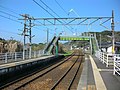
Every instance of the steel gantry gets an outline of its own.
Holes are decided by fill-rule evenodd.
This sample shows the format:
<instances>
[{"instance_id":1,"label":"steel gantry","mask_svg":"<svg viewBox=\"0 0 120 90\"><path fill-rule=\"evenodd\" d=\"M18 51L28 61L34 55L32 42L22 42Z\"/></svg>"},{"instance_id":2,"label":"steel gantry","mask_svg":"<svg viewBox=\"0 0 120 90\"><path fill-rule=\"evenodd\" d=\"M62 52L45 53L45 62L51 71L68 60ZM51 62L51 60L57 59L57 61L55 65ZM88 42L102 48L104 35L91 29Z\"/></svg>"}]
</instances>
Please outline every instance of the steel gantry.
<instances>
[{"instance_id":1,"label":"steel gantry","mask_svg":"<svg viewBox=\"0 0 120 90\"><path fill-rule=\"evenodd\" d=\"M109 21L110 21L111 27L112 28L108 30L111 30L112 34L112 43L113 41L112 50L113 54L114 52L114 46L115 48L114 43L115 42L114 35L114 13L112 10L112 16L110 17L80 17L66 18L54 18L56 17L52 18L31 18L31 20L40 22L38 23L34 23L34 26L43 26L58 25L68 26L73 25L91 25L99 21L100 21L99 25L104 27L104 28L108 29L104 24L108 22ZM29 21L29 18L26 18L26 21L28 19Z\"/></svg>"},{"instance_id":2,"label":"steel gantry","mask_svg":"<svg viewBox=\"0 0 120 90\"><path fill-rule=\"evenodd\" d=\"M40 22L39 24L35 24L33 25L41 26L46 25L44 26L53 25L69 25L67 26L72 25L91 25L96 22L99 21L104 20L99 24L102 25L107 22L111 20L113 18L111 17L79 17L81 18L77 17L78 18L75 17L73 18L33 18L33 20L36 20ZM89 23L88 21L89 19ZM63 22L64 21L66 22Z\"/></svg>"}]
</instances>

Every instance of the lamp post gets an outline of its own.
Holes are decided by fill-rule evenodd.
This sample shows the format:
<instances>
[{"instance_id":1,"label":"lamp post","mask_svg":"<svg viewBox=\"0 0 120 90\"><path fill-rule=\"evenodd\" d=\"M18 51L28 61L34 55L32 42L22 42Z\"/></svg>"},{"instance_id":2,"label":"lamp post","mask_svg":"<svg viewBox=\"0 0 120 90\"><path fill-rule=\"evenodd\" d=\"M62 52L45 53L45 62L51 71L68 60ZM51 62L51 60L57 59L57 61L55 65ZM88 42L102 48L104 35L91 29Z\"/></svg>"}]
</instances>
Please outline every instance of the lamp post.
<instances>
[{"instance_id":1,"label":"lamp post","mask_svg":"<svg viewBox=\"0 0 120 90\"><path fill-rule=\"evenodd\" d=\"M69 16L71 12L75 13L77 16L78 17L80 18L79 14L73 9L70 9L68 13ZM74 32L73 35L77 35L77 29L75 34Z\"/></svg>"},{"instance_id":2,"label":"lamp post","mask_svg":"<svg viewBox=\"0 0 120 90\"><path fill-rule=\"evenodd\" d=\"M72 12L73 12L79 17L80 17L78 13L73 9L70 9L68 13L68 15Z\"/></svg>"}]
</instances>

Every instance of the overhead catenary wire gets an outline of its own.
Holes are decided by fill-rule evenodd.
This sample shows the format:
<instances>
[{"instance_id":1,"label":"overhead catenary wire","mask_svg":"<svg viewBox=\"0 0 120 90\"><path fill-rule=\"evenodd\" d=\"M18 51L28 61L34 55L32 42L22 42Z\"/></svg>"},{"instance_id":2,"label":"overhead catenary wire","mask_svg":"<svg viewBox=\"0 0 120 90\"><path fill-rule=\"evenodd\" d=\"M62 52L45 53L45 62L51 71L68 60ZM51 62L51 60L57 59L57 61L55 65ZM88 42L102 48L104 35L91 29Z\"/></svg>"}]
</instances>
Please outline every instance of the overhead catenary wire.
<instances>
[{"instance_id":1,"label":"overhead catenary wire","mask_svg":"<svg viewBox=\"0 0 120 90\"><path fill-rule=\"evenodd\" d=\"M24 24L23 22L18 21L12 18L10 18L13 17L18 19L19 17L16 16L14 15L13 14L15 14L19 16L20 14L18 14L17 12L11 9L0 5L0 8L2 8L5 9L6 11L0 11L1 13L11 16L11 17L8 17L8 16L0 15L0 17L6 18L5 18L15 22L17 22L21 24ZM36 29L39 29L40 28L32 27ZM13 14L10 14L9 12L12 12ZM50 34L53 34L53 33L49 32ZM51 14L52 17L55 17ZM42 23L38 21L39 23ZM47 26L44 25L47 28ZM42 8L42 7L41 7ZM51 9L52 10L52 9ZM46 10L47 11L47 10ZM7 11L7 12L6 12Z\"/></svg>"},{"instance_id":2,"label":"overhead catenary wire","mask_svg":"<svg viewBox=\"0 0 120 90\"><path fill-rule=\"evenodd\" d=\"M55 0L56 4L63 10L66 15L68 15L68 13L66 11L60 4L57 0ZM73 29L72 26L71 28Z\"/></svg>"},{"instance_id":3,"label":"overhead catenary wire","mask_svg":"<svg viewBox=\"0 0 120 90\"><path fill-rule=\"evenodd\" d=\"M32 27L38 30L41 30L37 27ZM48 31L44 29L43 29L44 32ZM49 32L50 34L54 34L55 33Z\"/></svg>"},{"instance_id":4,"label":"overhead catenary wire","mask_svg":"<svg viewBox=\"0 0 120 90\"><path fill-rule=\"evenodd\" d=\"M64 12L65 13L68 15L68 14L65 10L60 4L57 0L56 0L55 1L57 4Z\"/></svg>"},{"instance_id":5,"label":"overhead catenary wire","mask_svg":"<svg viewBox=\"0 0 120 90\"><path fill-rule=\"evenodd\" d=\"M45 3L41 0L40 0L45 6L51 10L54 14L60 18L60 16L55 12Z\"/></svg>"},{"instance_id":6,"label":"overhead catenary wire","mask_svg":"<svg viewBox=\"0 0 120 90\"><path fill-rule=\"evenodd\" d=\"M23 24L23 23L19 21L6 16L0 15L0 17L1 17L11 20L15 22L17 22L21 24ZM10 16L18 19L19 17L16 16L7 12L3 11L0 10L0 13L2 13ZM0 5L1 8L5 9L10 12L15 13L13 14L20 15L14 11L10 9Z\"/></svg>"},{"instance_id":7,"label":"overhead catenary wire","mask_svg":"<svg viewBox=\"0 0 120 90\"><path fill-rule=\"evenodd\" d=\"M10 12L14 13L14 14L18 15L20 14L16 13L17 12L11 9L0 5L1 8L5 9Z\"/></svg>"},{"instance_id":8,"label":"overhead catenary wire","mask_svg":"<svg viewBox=\"0 0 120 90\"><path fill-rule=\"evenodd\" d=\"M41 0L40 0L45 6L51 10L54 14L60 18L61 18L54 10L49 7L46 3ZM70 31L73 33L73 31L71 29ZM66 25L65 27L69 29ZM66 23L64 20L63 21ZM71 25L70 27L72 28Z\"/></svg>"},{"instance_id":9,"label":"overhead catenary wire","mask_svg":"<svg viewBox=\"0 0 120 90\"><path fill-rule=\"evenodd\" d=\"M0 7L7 10L8 11L13 13L17 15L21 15L17 13L13 10L9 8L7 8L3 6L0 5ZM16 22L23 24L23 23L13 19L12 18L1 15L0 16L2 17ZM18 18L20 18L12 14L8 14L10 13L4 11L0 11L0 12L13 17ZM53 16L52 13L51 16ZM44 4L45 4L45 3L44 2ZM51 10L52 10L52 9L51 8ZM47 10L46 9L46 11L47 11ZM55 13L55 12L54 11L54 13Z\"/></svg>"},{"instance_id":10,"label":"overhead catenary wire","mask_svg":"<svg viewBox=\"0 0 120 90\"><path fill-rule=\"evenodd\" d=\"M14 32L7 31L2 29L0 29L0 31L7 33L15 34L16 35L20 35L18 33Z\"/></svg>"},{"instance_id":11,"label":"overhead catenary wire","mask_svg":"<svg viewBox=\"0 0 120 90\"><path fill-rule=\"evenodd\" d=\"M39 4L39 3L34 0L33 0L36 4L44 10L50 15L55 18L52 14L43 7L41 7L43 6Z\"/></svg>"},{"instance_id":12,"label":"overhead catenary wire","mask_svg":"<svg viewBox=\"0 0 120 90\"><path fill-rule=\"evenodd\" d=\"M17 19L18 19L20 18L16 16L5 11L1 11L0 9L0 13L2 13L8 15ZM12 21L17 22L21 24L22 24L24 23L17 20L15 20L11 18L6 16L0 15L0 17L2 17L8 19ZM13 13L17 15L21 15L17 13L13 10L11 10L11 9L0 5L0 7L7 10L8 11ZM9 33L16 34L12 32L11 32ZM33 27L34 28L38 29L39 28ZM6 30L5 32L7 32ZM39 23L40 23L40 22L39 21Z\"/></svg>"},{"instance_id":13,"label":"overhead catenary wire","mask_svg":"<svg viewBox=\"0 0 120 90\"><path fill-rule=\"evenodd\" d=\"M52 14L46 9L36 1L34 0L33 0L34 2L35 3L44 10L50 15L55 18L56 17ZM40 1L47 7L56 15L60 18L60 16L56 13L46 4L41 0ZM65 25L66 29L67 27L72 33L74 32ZM61 23L62 23L64 22L58 21Z\"/></svg>"},{"instance_id":14,"label":"overhead catenary wire","mask_svg":"<svg viewBox=\"0 0 120 90\"><path fill-rule=\"evenodd\" d=\"M66 15L68 15L68 13L66 11L57 0L55 0L56 4L63 10ZM65 32L65 31L64 30L64 32Z\"/></svg>"},{"instance_id":15,"label":"overhead catenary wire","mask_svg":"<svg viewBox=\"0 0 120 90\"><path fill-rule=\"evenodd\" d=\"M23 24L22 22L12 19L12 18L1 15L0 16L1 17L2 17L10 20L18 23Z\"/></svg>"},{"instance_id":16,"label":"overhead catenary wire","mask_svg":"<svg viewBox=\"0 0 120 90\"><path fill-rule=\"evenodd\" d=\"M19 17L16 16L3 11L0 11L1 13L14 17L18 19Z\"/></svg>"}]
</instances>

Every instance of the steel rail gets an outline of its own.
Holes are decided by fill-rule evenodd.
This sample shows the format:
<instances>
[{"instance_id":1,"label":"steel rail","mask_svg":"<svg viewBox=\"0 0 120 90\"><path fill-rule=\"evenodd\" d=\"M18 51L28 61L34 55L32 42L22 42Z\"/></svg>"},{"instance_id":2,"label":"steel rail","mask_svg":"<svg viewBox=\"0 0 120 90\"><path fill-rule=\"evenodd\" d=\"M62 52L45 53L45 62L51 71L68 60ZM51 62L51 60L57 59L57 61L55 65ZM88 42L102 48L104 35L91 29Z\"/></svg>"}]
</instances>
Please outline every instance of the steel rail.
<instances>
[{"instance_id":1,"label":"steel rail","mask_svg":"<svg viewBox=\"0 0 120 90\"><path fill-rule=\"evenodd\" d=\"M63 75L53 86L50 90L54 90L63 79L70 71L76 63L78 61L79 57L78 55L78 57L72 65Z\"/></svg>"},{"instance_id":2,"label":"steel rail","mask_svg":"<svg viewBox=\"0 0 120 90\"><path fill-rule=\"evenodd\" d=\"M9 87L9 86L14 84L25 79L38 73L41 71L46 69L53 65L52 63L51 65L49 65L46 67L38 70L23 77L13 81L4 85L0 87L0 89L5 89L3 88ZM59 63L61 64L65 62L71 58L72 56L72 55L69 57L63 59L67 59L66 60ZM72 54L73 54L73 53L72 52ZM58 63L58 65L59 65L59 64Z\"/></svg>"},{"instance_id":3,"label":"steel rail","mask_svg":"<svg viewBox=\"0 0 120 90\"><path fill-rule=\"evenodd\" d=\"M74 76L71 81L69 85L67 90L70 90L73 83L77 75L81 65L82 61L82 58L77 69L74 75Z\"/></svg>"},{"instance_id":4,"label":"steel rail","mask_svg":"<svg viewBox=\"0 0 120 90\"><path fill-rule=\"evenodd\" d=\"M40 77L44 76L44 75L53 70L57 67L61 65L67 61L74 56L72 55L69 57L64 61L63 61L56 66L55 66L52 68L43 73L32 79L24 83L16 88L12 89L15 90L17 90L21 88L26 86L27 85ZM24 80L22 79L23 80L18 80L20 81ZM38 71L38 73L39 73L39 72ZM31 74L31 76L32 76L32 75ZM27 78L27 77L26 76L26 78ZM16 80L16 82L17 82L17 81Z\"/></svg>"}]
</instances>

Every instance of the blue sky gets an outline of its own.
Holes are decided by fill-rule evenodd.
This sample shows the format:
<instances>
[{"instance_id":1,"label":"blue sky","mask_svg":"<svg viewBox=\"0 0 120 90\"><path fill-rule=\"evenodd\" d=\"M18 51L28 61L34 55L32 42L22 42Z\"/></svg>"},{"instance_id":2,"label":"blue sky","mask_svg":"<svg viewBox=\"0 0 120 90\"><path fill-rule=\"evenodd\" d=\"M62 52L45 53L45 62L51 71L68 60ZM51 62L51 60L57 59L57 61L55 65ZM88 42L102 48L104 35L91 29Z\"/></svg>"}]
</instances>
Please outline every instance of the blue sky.
<instances>
[{"instance_id":1,"label":"blue sky","mask_svg":"<svg viewBox=\"0 0 120 90\"><path fill-rule=\"evenodd\" d=\"M61 17L79 17L73 12L71 12L69 16L66 14L67 12L68 13L70 9L74 9L75 12L81 17L90 17L107 16L111 16L112 10L114 10L115 14L115 22L119 22L119 23L115 23L115 30L119 31L120 30L120 0L57 0L59 3L64 9L66 11L66 13L63 11L54 0L42 0L45 3ZM33 0L0 0L0 12L1 10L0 15L16 20L22 22L16 18L10 16L3 13L2 13L3 11L7 13L11 14L18 17L19 18L23 18L18 14L28 14L36 18L38 17L40 18L51 17L49 14L33 2ZM7 39L9 39L12 37L17 40L23 41L23 36L18 35L18 34L23 32L19 30L23 30L23 25L17 22L4 18L0 16L0 37ZM54 34L57 33L57 34L63 31L65 31L63 35L70 35L74 34L69 31L71 30L69 30L63 26L50 26L46 27L42 26L35 26L38 28L32 28L32 35L36 35L35 36L32 40L34 44L35 43L46 42L46 29L49 28L50 30L49 29L50 34L49 35L49 39L51 39ZM83 32L90 31L102 31L106 28L103 28L99 26L96 25L97 23L96 24L90 27L84 26L71 26L75 29L72 30L78 34L79 34ZM36 1L51 13L56 17L58 17L54 14L46 7L40 2L40 0L36 0ZM14 13L12 12L10 11L14 11ZM55 32L55 28L57 28L56 30Z\"/></svg>"}]
</instances>

